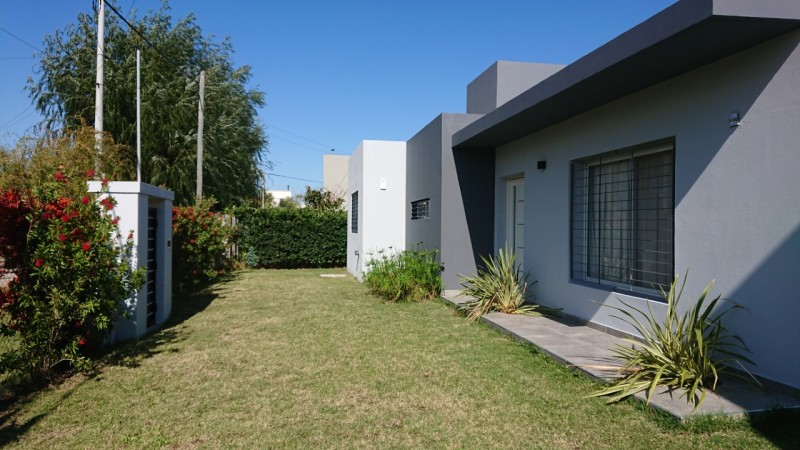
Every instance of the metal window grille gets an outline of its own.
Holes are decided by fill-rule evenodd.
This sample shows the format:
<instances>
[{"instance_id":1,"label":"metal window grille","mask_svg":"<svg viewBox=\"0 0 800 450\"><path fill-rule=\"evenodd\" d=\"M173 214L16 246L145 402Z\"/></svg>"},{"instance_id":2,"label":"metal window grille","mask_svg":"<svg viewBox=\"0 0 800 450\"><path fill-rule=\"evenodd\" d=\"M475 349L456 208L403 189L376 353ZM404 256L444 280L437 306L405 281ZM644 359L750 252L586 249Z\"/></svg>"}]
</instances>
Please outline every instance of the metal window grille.
<instances>
[{"instance_id":1,"label":"metal window grille","mask_svg":"<svg viewBox=\"0 0 800 450\"><path fill-rule=\"evenodd\" d=\"M674 277L674 143L650 145L607 153L600 156L572 162L571 246L571 277L576 280L625 289L635 292L653 293L668 288Z\"/></svg>"},{"instance_id":2,"label":"metal window grille","mask_svg":"<svg viewBox=\"0 0 800 450\"><path fill-rule=\"evenodd\" d=\"M358 233L358 191L351 193L351 233Z\"/></svg>"},{"instance_id":3,"label":"metal window grille","mask_svg":"<svg viewBox=\"0 0 800 450\"><path fill-rule=\"evenodd\" d=\"M411 220L416 220L427 219L431 216L429 215L430 205L430 198L425 198L427 199L423 199L411 202Z\"/></svg>"}]
</instances>

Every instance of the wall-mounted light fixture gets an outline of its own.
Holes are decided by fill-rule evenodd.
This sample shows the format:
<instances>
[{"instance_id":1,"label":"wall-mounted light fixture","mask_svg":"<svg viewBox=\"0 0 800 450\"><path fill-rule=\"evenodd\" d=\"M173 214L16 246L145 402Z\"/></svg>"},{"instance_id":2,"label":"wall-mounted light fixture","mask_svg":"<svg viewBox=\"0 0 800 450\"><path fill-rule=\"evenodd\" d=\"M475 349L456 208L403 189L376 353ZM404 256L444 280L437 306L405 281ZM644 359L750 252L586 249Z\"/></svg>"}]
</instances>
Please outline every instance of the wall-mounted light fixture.
<instances>
[{"instance_id":1,"label":"wall-mounted light fixture","mask_svg":"<svg viewBox=\"0 0 800 450\"><path fill-rule=\"evenodd\" d=\"M537 161L537 169L540 170L545 170L547 165L545 160L540 160L542 161Z\"/></svg>"},{"instance_id":2,"label":"wall-mounted light fixture","mask_svg":"<svg viewBox=\"0 0 800 450\"><path fill-rule=\"evenodd\" d=\"M729 127L737 127L741 125L741 121L739 112L737 111L733 111L729 116Z\"/></svg>"}]
</instances>

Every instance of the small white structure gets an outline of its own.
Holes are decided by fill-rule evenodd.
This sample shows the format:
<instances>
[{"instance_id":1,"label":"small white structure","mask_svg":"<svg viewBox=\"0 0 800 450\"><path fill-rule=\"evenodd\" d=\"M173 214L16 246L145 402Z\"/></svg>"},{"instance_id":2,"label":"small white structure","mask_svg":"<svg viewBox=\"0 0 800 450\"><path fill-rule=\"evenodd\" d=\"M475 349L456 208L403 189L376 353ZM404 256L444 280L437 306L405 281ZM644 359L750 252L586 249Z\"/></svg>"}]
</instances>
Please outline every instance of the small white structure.
<instances>
[{"instance_id":1,"label":"small white structure","mask_svg":"<svg viewBox=\"0 0 800 450\"><path fill-rule=\"evenodd\" d=\"M145 183L126 181L122 182L110 182L106 193L100 196L112 195L117 204L111 212L119 221L118 225L122 238L122 245L130 232L133 237L134 243L133 256L135 268L145 268L146 272L145 282L139 292L126 301L126 307L130 315L127 319L123 319L115 326L111 336L112 341L139 338L158 325L166 321L170 317L172 298L172 204L175 193ZM102 193L102 182L92 181L88 183L90 192Z\"/></svg>"},{"instance_id":2,"label":"small white structure","mask_svg":"<svg viewBox=\"0 0 800 450\"><path fill-rule=\"evenodd\" d=\"M406 146L404 141L380 141L364 140L349 158L348 191L349 202L348 215L347 270L360 280L367 261L379 251L391 249L396 252L405 249Z\"/></svg>"},{"instance_id":3,"label":"small white structure","mask_svg":"<svg viewBox=\"0 0 800 450\"><path fill-rule=\"evenodd\" d=\"M291 200L293 196L291 190L266 190L267 194L271 194L272 198L272 206L278 206L280 200L287 198Z\"/></svg>"}]
</instances>

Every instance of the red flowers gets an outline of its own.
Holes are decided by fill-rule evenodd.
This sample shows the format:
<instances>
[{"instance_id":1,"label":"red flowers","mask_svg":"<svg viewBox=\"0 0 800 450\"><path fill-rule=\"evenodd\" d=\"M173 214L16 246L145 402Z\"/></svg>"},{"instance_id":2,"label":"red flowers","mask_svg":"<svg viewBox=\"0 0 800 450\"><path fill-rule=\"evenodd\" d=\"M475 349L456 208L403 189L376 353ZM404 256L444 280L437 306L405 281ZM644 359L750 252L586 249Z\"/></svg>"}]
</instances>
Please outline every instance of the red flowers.
<instances>
[{"instance_id":1,"label":"red flowers","mask_svg":"<svg viewBox=\"0 0 800 450\"><path fill-rule=\"evenodd\" d=\"M110 197L105 197L107 198L103 198L100 202L101 205L105 207L106 210L110 210L113 209L114 205L114 200Z\"/></svg>"},{"instance_id":2,"label":"red flowers","mask_svg":"<svg viewBox=\"0 0 800 450\"><path fill-rule=\"evenodd\" d=\"M81 201L84 205L88 205L90 201L90 198L87 196L83 196L81 200Z\"/></svg>"},{"instance_id":3,"label":"red flowers","mask_svg":"<svg viewBox=\"0 0 800 450\"><path fill-rule=\"evenodd\" d=\"M83 251L89 251L91 248L91 243L89 242L86 242L82 243L81 247Z\"/></svg>"},{"instance_id":4,"label":"red flowers","mask_svg":"<svg viewBox=\"0 0 800 450\"><path fill-rule=\"evenodd\" d=\"M118 224L120 219L119 217L115 217L112 221L113 226Z\"/></svg>"},{"instance_id":5,"label":"red flowers","mask_svg":"<svg viewBox=\"0 0 800 450\"><path fill-rule=\"evenodd\" d=\"M61 216L61 220L66 223L67 221L68 223L71 217L70 216L70 215L65 213Z\"/></svg>"},{"instance_id":6,"label":"red flowers","mask_svg":"<svg viewBox=\"0 0 800 450\"><path fill-rule=\"evenodd\" d=\"M60 170L55 173L55 180L59 182L63 182L66 180L66 176Z\"/></svg>"},{"instance_id":7,"label":"red flowers","mask_svg":"<svg viewBox=\"0 0 800 450\"><path fill-rule=\"evenodd\" d=\"M35 266L35 267L39 268L43 266L44 262L42 259L37 259L34 264Z\"/></svg>"},{"instance_id":8,"label":"red flowers","mask_svg":"<svg viewBox=\"0 0 800 450\"><path fill-rule=\"evenodd\" d=\"M189 244L193 244L192 245L196 243L197 242L193 239L189 239Z\"/></svg>"},{"instance_id":9,"label":"red flowers","mask_svg":"<svg viewBox=\"0 0 800 450\"><path fill-rule=\"evenodd\" d=\"M127 239L133 239L134 235L134 234L133 231L129 232Z\"/></svg>"},{"instance_id":10,"label":"red flowers","mask_svg":"<svg viewBox=\"0 0 800 450\"><path fill-rule=\"evenodd\" d=\"M102 185L103 187L107 187L109 183L109 179L105 177L102 180Z\"/></svg>"},{"instance_id":11,"label":"red flowers","mask_svg":"<svg viewBox=\"0 0 800 450\"><path fill-rule=\"evenodd\" d=\"M64 234L59 234L59 236L58 238L60 242L65 242L67 240L67 236Z\"/></svg>"},{"instance_id":12,"label":"red flowers","mask_svg":"<svg viewBox=\"0 0 800 450\"><path fill-rule=\"evenodd\" d=\"M87 340L84 338L80 338L79 342L78 340L78 345L82 346L86 344Z\"/></svg>"},{"instance_id":13,"label":"red flowers","mask_svg":"<svg viewBox=\"0 0 800 450\"><path fill-rule=\"evenodd\" d=\"M86 176L87 178L91 178L95 176L96 172L94 171L96 170L90 169L86 171Z\"/></svg>"}]
</instances>

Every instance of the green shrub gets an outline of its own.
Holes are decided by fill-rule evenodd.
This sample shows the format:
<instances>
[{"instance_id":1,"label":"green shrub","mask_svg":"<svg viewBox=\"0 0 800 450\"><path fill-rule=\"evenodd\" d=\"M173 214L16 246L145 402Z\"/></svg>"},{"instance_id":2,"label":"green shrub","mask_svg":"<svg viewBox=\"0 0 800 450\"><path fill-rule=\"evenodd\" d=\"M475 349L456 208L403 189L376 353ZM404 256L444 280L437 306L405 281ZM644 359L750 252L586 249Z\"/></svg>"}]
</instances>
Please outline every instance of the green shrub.
<instances>
[{"instance_id":1,"label":"green shrub","mask_svg":"<svg viewBox=\"0 0 800 450\"><path fill-rule=\"evenodd\" d=\"M721 373L734 364L745 373L750 374L739 360L753 363L741 353L749 350L740 338L729 334L722 324L722 319L728 312L742 306L736 305L718 314L712 314L722 296L718 296L705 305L706 297L714 284L713 280L708 284L693 307L682 315L678 314L678 306L686 281L685 276L679 290L676 290L678 277L672 282L669 292L661 292L667 304L666 318L662 324L655 318L650 308L645 312L619 299L626 309L606 305L622 314L612 316L631 324L643 338L644 342L626 338L627 345L617 344L613 351L623 364L620 371L624 376L592 396L610 395L609 404L641 391L648 390L647 399L648 404L657 386L683 390L682 396L695 405L695 409L703 403L707 390L715 390ZM739 373L730 373L728 376L758 382L751 376L747 377Z\"/></svg>"},{"instance_id":2,"label":"green shrub","mask_svg":"<svg viewBox=\"0 0 800 450\"><path fill-rule=\"evenodd\" d=\"M173 208L173 289L178 292L191 289L199 284L206 282L215 278L229 266L224 253L226 246L231 234L231 229L226 223L222 215L211 210L214 205L214 199L204 199L198 204L193 206Z\"/></svg>"},{"instance_id":3,"label":"green shrub","mask_svg":"<svg viewBox=\"0 0 800 450\"><path fill-rule=\"evenodd\" d=\"M341 267L346 265L347 227L347 212L338 210L326 211L303 208L261 208L240 207L232 210L238 221L235 239L238 246L247 250L247 263L254 263L263 268L290 268Z\"/></svg>"},{"instance_id":4,"label":"green shrub","mask_svg":"<svg viewBox=\"0 0 800 450\"><path fill-rule=\"evenodd\" d=\"M122 237L117 227L118 218L113 216L115 201L108 195L98 201L97 195L85 193L86 179L94 176L94 171L63 167L53 173L52 181L34 186L32 190L20 193L10 190L0 195L0 254L5 260L5 267L15 275L8 285L0 288L0 333L13 339L17 345L0 356L0 372L20 372L35 382L47 381L56 368L68 365L81 369L90 368L90 358L118 319L125 313L122 302L138 289L143 280L143 271L131 271L133 236ZM77 198L71 195L79 191L81 186L84 192ZM108 180L103 179L103 187L107 186Z\"/></svg>"},{"instance_id":5,"label":"green shrub","mask_svg":"<svg viewBox=\"0 0 800 450\"><path fill-rule=\"evenodd\" d=\"M467 276L459 274L464 288L462 293L476 299L463 305L461 309L467 311L469 320L477 320L483 315L493 311L497 311L510 314L540 315L557 313L558 310L535 304L525 304L527 297L528 279L529 275L516 264L516 257L514 253L500 248L496 259L491 255L482 258L485 268L479 268L475 276Z\"/></svg>"},{"instance_id":6,"label":"green shrub","mask_svg":"<svg viewBox=\"0 0 800 450\"><path fill-rule=\"evenodd\" d=\"M413 249L390 254L391 247L389 251L381 250L371 259L366 262L366 269L364 275L364 282L373 293L391 302L418 301L431 300L439 297L442 289L441 272L441 263L437 261L438 251Z\"/></svg>"}]
</instances>

